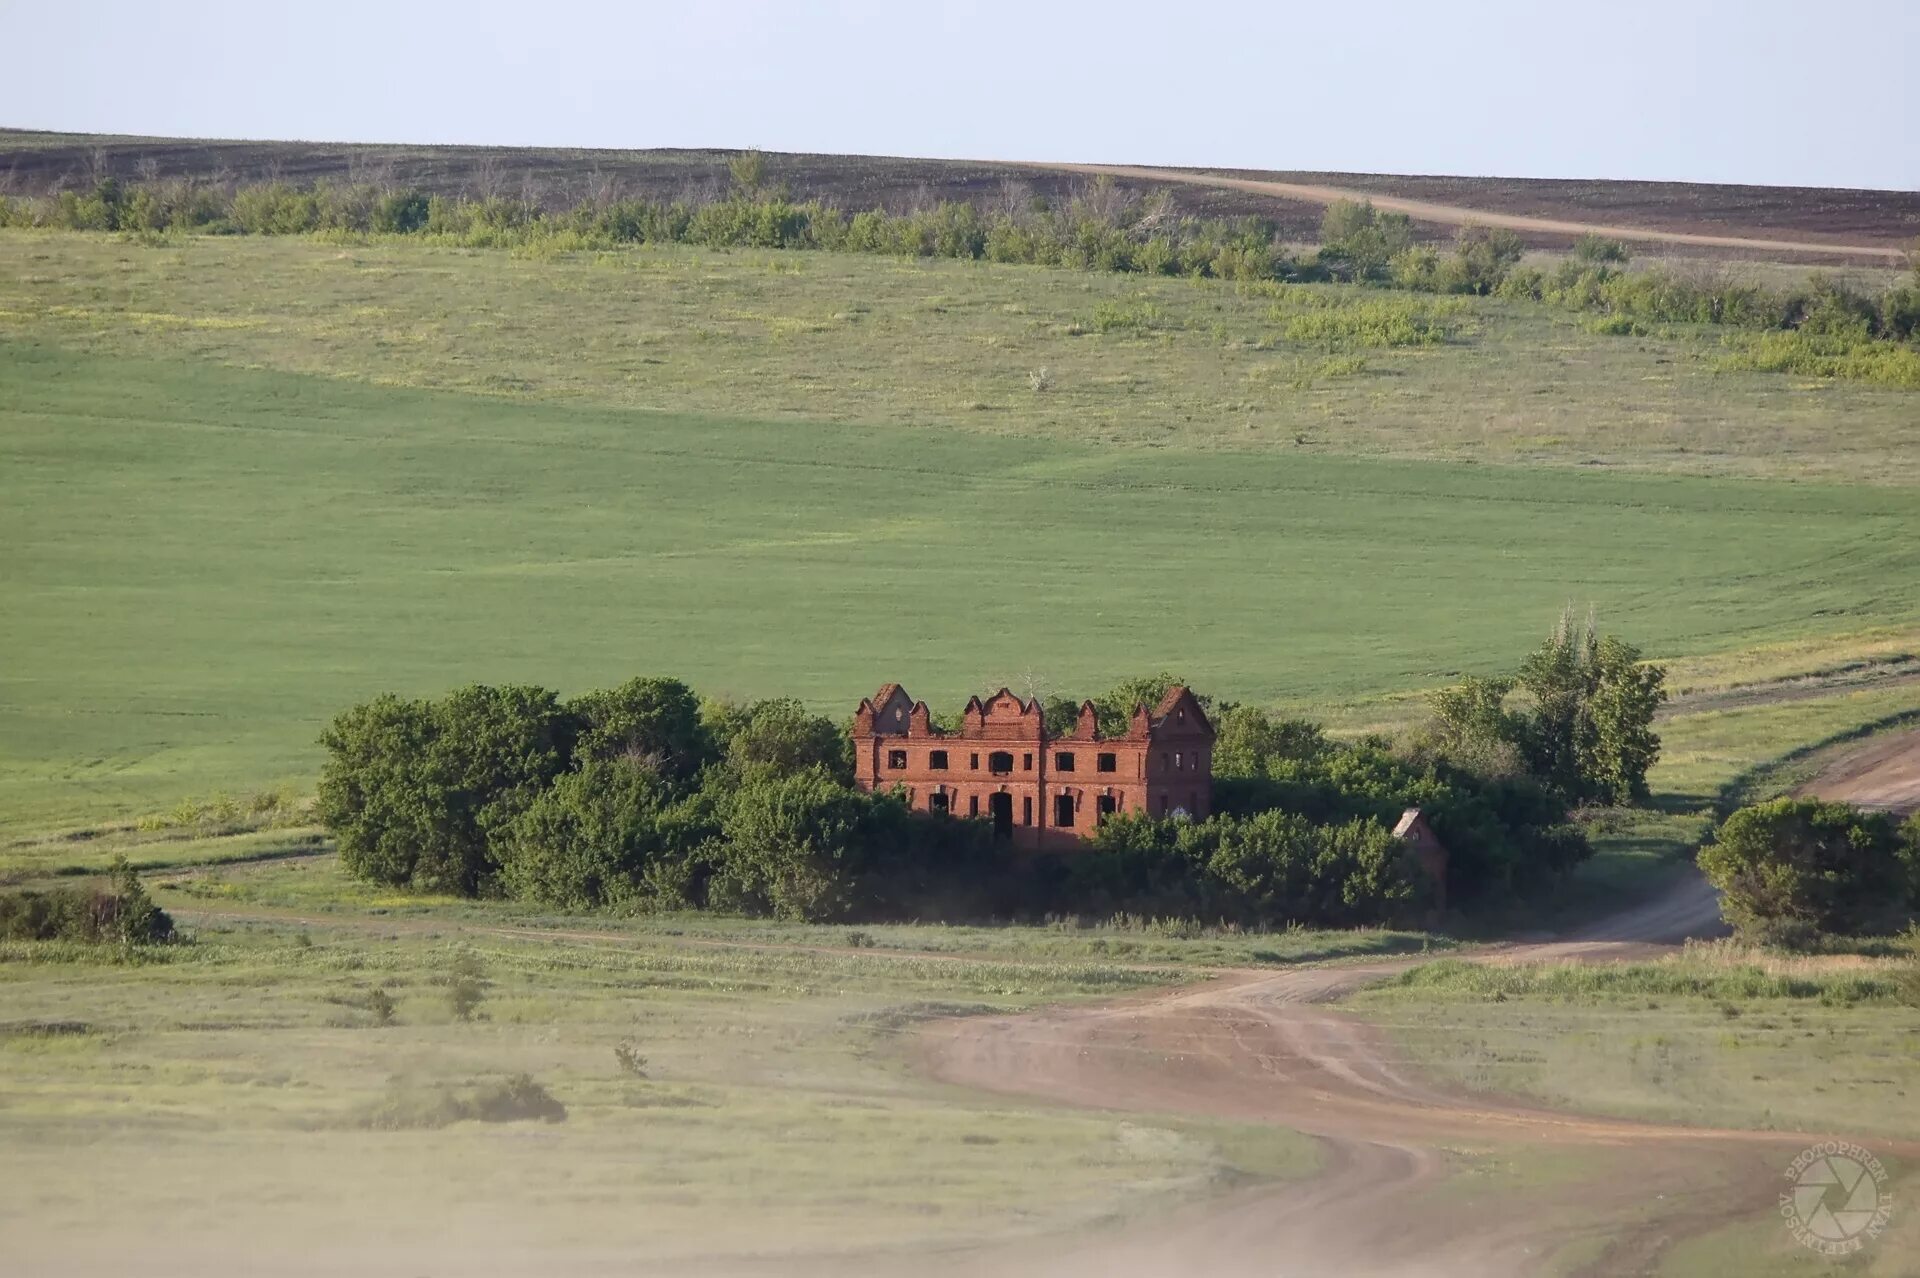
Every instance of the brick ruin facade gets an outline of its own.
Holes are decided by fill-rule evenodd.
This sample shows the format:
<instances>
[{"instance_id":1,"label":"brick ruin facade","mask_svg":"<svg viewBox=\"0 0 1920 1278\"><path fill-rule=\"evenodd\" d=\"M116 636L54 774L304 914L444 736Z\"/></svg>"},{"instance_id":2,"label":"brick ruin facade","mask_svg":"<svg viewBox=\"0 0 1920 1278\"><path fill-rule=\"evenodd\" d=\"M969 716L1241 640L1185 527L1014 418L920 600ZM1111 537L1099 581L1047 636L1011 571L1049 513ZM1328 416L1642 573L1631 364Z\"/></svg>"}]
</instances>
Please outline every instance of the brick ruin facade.
<instances>
[{"instance_id":1,"label":"brick ruin facade","mask_svg":"<svg viewBox=\"0 0 1920 1278\"><path fill-rule=\"evenodd\" d=\"M970 698L958 729L945 732L933 726L926 703L913 701L898 684L889 684L859 704L853 731L856 785L873 792L900 787L913 810L991 820L997 835L1029 849L1067 849L1090 837L1100 821L1113 813L1146 812L1162 817L1181 811L1199 820L1211 814L1214 729L1194 694L1183 686L1172 687L1155 707L1137 706L1124 735L1100 736L1093 704L1082 703L1074 729L1062 735L1048 734L1039 700L1024 701L1004 688L985 701Z\"/></svg>"}]
</instances>

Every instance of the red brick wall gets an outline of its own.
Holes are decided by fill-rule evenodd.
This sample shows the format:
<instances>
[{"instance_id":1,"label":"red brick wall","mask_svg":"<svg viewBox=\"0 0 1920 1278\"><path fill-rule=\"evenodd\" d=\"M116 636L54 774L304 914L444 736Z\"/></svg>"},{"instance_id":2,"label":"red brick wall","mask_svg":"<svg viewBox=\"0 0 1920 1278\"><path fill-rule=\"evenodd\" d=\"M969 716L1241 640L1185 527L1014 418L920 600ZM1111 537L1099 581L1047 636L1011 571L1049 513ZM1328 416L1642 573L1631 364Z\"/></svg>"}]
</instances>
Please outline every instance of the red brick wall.
<instances>
[{"instance_id":1,"label":"red brick wall","mask_svg":"<svg viewBox=\"0 0 1920 1278\"><path fill-rule=\"evenodd\" d=\"M915 811L934 811L936 794L945 797L951 815L989 819L996 792L1011 797L1013 842L1026 848L1070 848L1091 835L1099 819L1100 798L1111 798L1115 812L1153 811L1157 816L1181 807L1199 819L1211 812L1210 729L1198 714L1155 727L1136 717L1136 733L1123 738L1097 739L1088 712L1073 734L1048 739L1038 704L1029 705L1004 690L984 703L971 702L957 733L937 735L926 721L926 710L894 687L879 705L864 701L855 730L855 784L870 791L901 787ZM990 769L995 751L1010 755L1011 771L1000 775ZM1100 756L1112 755L1113 772L1099 770ZM1061 824L1061 800L1070 805L1071 823ZM939 752L945 752L945 768L933 766Z\"/></svg>"}]
</instances>

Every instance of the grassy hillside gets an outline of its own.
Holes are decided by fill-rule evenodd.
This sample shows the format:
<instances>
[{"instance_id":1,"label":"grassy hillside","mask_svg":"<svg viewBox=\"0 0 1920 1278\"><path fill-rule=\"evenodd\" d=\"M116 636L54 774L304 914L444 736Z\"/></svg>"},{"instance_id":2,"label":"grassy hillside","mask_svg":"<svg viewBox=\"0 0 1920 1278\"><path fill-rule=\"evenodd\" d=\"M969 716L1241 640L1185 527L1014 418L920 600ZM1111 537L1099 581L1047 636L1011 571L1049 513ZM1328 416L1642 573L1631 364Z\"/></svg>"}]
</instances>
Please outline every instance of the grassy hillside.
<instances>
[{"instance_id":1,"label":"grassy hillside","mask_svg":"<svg viewBox=\"0 0 1920 1278\"><path fill-rule=\"evenodd\" d=\"M1101 687L1127 672L1173 664L1226 696L1300 702L1417 686L1509 662L1566 599L1591 600L1609 623L1661 654L1731 649L1776 636L1855 629L1913 617L1920 493L1862 489L1162 448L836 424L720 419L430 392L215 366L81 355L17 343L0 347L5 543L17 548L3 592L0 808L16 827L154 809L187 795L310 774L317 728L334 710L385 688L421 693L466 680L534 680L572 691L658 670L737 695L792 693L837 711L887 677L939 701L1030 675L1062 690Z\"/></svg>"},{"instance_id":2,"label":"grassy hillside","mask_svg":"<svg viewBox=\"0 0 1920 1278\"><path fill-rule=\"evenodd\" d=\"M0 233L0 335L108 354L203 360L509 398L673 410L756 419L851 421L1112 447L1411 457L1679 472L1920 483L1920 395L1903 390L1729 369L1729 342L1746 336L1680 324L1640 338L1596 334L1589 319L1528 303L1404 294L1330 286L1246 286L949 261L896 260L826 253L657 249L523 256L502 252L286 239L190 239L151 247L99 235Z\"/></svg>"}]
</instances>

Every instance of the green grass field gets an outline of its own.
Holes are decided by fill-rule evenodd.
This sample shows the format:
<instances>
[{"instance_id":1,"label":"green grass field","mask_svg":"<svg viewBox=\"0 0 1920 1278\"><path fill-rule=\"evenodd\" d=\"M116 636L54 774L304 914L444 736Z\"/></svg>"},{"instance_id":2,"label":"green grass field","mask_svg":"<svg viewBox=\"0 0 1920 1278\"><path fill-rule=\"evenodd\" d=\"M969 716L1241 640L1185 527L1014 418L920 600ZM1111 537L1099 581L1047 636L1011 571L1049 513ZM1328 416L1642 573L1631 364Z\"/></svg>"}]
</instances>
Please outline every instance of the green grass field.
<instances>
[{"instance_id":1,"label":"green grass field","mask_svg":"<svg viewBox=\"0 0 1920 1278\"><path fill-rule=\"evenodd\" d=\"M1533 1096L1557 1108L1673 1123L1804 1132L1872 1132L1889 1137L1920 1136L1920 1010L1900 1005L1892 984L1902 959L1782 959L1721 945L1652 963L1604 967L1433 965L1364 992L1353 1001L1357 1010L1392 1030L1424 1066L1477 1092Z\"/></svg>"},{"instance_id":2,"label":"green grass field","mask_svg":"<svg viewBox=\"0 0 1920 1278\"><path fill-rule=\"evenodd\" d=\"M1417 687L1511 663L1567 599L1591 601L1608 624L1659 654L1725 651L1780 636L1852 630L1915 617L1920 495L1910 491L1200 450L1153 449L842 424L751 422L437 393L195 363L73 354L43 343L0 346L5 501L0 530L12 552L0 624L0 813L11 831L138 814L205 792L311 778L318 728L336 710L384 689L424 693L464 681L537 681L569 691L667 671L717 693L796 695L837 714L888 677L941 704L1000 682L1093 691L1130 672L1172 665L1224 696L1301 704Z\"/></svg>"}]
</instances>

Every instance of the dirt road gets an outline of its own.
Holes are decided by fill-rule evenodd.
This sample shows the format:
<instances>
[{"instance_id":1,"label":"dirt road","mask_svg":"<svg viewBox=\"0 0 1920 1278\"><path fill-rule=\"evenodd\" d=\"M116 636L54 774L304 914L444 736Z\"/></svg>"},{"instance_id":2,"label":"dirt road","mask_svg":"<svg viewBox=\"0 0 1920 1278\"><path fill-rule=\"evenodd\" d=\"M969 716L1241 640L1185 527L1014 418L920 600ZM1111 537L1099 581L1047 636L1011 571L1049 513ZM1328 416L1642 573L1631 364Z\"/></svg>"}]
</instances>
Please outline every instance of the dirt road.
<instances>
[{"instance_id":1,"label":"dirt road","mask_svg":"<svg viewBox=\"0 0 1920 1278\"><path fill-rule=\"evenodd\" d=\"M971 1088L1140 1114L1177 1113L1280 1125L1314 1135L1323 1146L1324 1171L1309 1182L1248 1191L1162 1219L1111 1229L1094 1238L1000 1248L954 1261L958 1274L1162 1276L1184 1274L1294 1278L1321 1274L1381 1278L1475 1278L1530 1273L1565 1244L1587 1240L1599 1250L1587 1273L1615 1278L1647 1272L1674 1240L1775 1207L1780 1166L1819 1135L1688 1129L1551 1112L1516 1101L1464 1094L1427 1081L1406 1067L1384 1034L1331 1004L1346 992L1408 966L1410 961L1224 976L1203 986L1096 1007L1058 1008L1022 1015L954 1021L930 1026L919 1045L920 1064L936 1078ZM1449 1170L1448 1149L1492 1144L1549 1146L1634 1155L1632 1175L1571 1181L1513 1211L1433 1191ZM1653 903L1563 942L1503 947L1488 954L1495 961L1607 961L1645 956L1680 938L1719 929L1712 889L1694 877Z\"/></svg>"},{"instance_id":2,"label":"dirt road","mask_svg":"<svg viewBox=\"0 0 1920 1278\"><path fill-rule=\"evenodd\" d=\"M1920 729L1894 732L1872 739L1863 748L1845 754L1796 792L1900 814L1920 812Z\"/></svg>"},{"instance_id":3,"label":"dirt road","mask_svg":"<svg viewBox=\"0 0 1920 1278\"><path fill-rule=\"evenodd\" d=\"M1629 242L1878 260L1899 264L1905 253L1899 246L1884 244L1842 244L1804 240L1786 240L1694 233L1556 219L1491 211L1332 186L1274 181L1150 167L1094 164L1034 163L1030 167L1131 180L1203 186L1324 205L1344 200L1369 201L1378 209L1402 213L1419 221L1455 226L1478 225L1569 237L1592 234Z\"/></svg>"}]
</instances>

